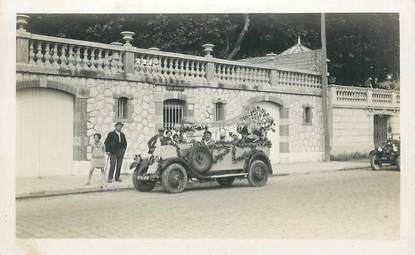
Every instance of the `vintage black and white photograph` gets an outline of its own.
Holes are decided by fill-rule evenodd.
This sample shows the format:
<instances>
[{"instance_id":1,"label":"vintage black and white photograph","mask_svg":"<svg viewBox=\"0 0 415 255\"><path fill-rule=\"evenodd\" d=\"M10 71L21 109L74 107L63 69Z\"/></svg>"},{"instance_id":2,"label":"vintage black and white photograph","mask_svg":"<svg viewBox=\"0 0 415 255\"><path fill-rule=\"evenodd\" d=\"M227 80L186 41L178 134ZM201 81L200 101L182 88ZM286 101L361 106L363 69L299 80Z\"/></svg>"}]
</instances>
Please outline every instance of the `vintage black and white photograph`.
<instances>
[{"instance_id":1,"label":"vintage black and white photograph","mask_svg":"<svg viewBox=\"0 0 415 255\"><path fill-rule=\"evenodd\" d=\"M400 103L399 13L333 13L129 14L68 14L20 13L16 16L16 151L16 238L231 238L399 240L400 223Z\"/></svg>"},{"instance_id":2,"label":"vintage black and white photograph","mask_svg":"<svg viewBox=\"0 0 415 255\"><path fill-rule=\"evenodd\" d=\"M401 42L404 35L402 12L392 8L360 11L307 11L285 12L270 8L262 11L231 11L157 11L97 12L82 10L75 12L19 11L13 14L16 47L14 68L15 82L15 161L14 226L19 254L59 254L59 245L55 244L55 253L45 253L36 242L66 239L68 248L77 241L91 241L90 245L129 239L135 244L145 244L141 240L177 241L177 249L168 254L193 254L179 245L192 240L242 241L240 249L249 242L278 241L365 241L396 244L408 239L408 214L404 212L408 197L405 193L408 168L408 129L403 121L409 113L401 107L401 79L403 103L407 84L402 59L408 59ZM263 254L259 251L246 249L242 254ZM221 249L218 254L234 254Z\"/></svg>"}]
</instances>

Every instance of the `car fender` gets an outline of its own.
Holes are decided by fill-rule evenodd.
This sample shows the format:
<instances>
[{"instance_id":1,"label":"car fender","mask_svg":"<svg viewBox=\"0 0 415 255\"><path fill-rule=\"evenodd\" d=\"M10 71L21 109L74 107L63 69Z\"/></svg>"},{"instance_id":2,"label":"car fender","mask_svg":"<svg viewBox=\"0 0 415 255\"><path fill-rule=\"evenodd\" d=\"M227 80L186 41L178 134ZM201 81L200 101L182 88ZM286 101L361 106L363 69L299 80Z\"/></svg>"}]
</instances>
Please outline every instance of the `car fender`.
<instances>
[{"instance_id":1,"label":"car fender","mask_svg":"<svg viewBox=\"0 0 415 255\"><path fill-rule=\"evenodd\" d=\"M376 150L373 150L369 152L368 156L369 158L373 156L374 155L380 153Z\"/></svg>"},{"instance_id":2,"label":"car fender","mask_svg":"<svg viewBox=\"0 0 415 255\"><path fill-rule=\"evenodd\" d=\"M249 167L254 160L260 160L264 161L264 162L267 166L269 170L269 174L272 175L273 173L272 167L270 162L269 158L263 151L257 150L245 163L244 169L246 173L247 172L248 172Z\"/></svg>"}]
</instances>

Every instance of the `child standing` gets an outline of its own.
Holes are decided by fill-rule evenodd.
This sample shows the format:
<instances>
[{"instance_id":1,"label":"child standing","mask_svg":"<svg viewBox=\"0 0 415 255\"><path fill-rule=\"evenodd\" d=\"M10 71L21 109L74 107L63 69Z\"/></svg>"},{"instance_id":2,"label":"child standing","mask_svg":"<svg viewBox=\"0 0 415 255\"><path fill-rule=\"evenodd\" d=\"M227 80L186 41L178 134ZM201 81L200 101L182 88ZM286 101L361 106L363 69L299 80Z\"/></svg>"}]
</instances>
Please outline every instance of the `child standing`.
<instances>
[{"instance_id":1,"label":"child standing","mask_svg":"<svg viewBox=\"0 0 415 255\"><path fill-rule=\"evenodd\" d=\"M105 146L101 141L101 134L96 132L93 136L94 140L94 142L92 145L92 154L90 172L89 171L88 181L85 185L89 185L91 180L94 169L97 168L101 170L103 183L104 185L106 178L105 169Z\"/></svg>"}]
</instances>

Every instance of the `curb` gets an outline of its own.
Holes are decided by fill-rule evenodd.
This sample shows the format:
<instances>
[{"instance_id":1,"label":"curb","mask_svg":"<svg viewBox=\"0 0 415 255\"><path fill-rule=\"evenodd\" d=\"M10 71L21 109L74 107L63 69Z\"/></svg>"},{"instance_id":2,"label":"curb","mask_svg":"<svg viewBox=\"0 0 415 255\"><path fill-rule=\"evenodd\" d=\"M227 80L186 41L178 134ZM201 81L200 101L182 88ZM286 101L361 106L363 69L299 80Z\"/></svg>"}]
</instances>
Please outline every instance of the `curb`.
<instances>
[{"instance_id":1,"label":"curb","mask_svg":"<svg viewBox=\"0 0 415 255\"><path fill-rule=\"evenodd\" d=\"M16 199L38 198L42 197L61 196L68 195L88 193L107 192L114 191L121 191L125 190L134 189L133 185L129 183L128 186L106 187L103 188L99 186L95 187L89 187L73 189L68 189L48 191L28 192L24 193L16 194ZM323 173L327 172L344 171L362 169L370 168L370 166L355 166L351 167L345 167L332 170L323 170L319 171L313 170L308 170L300 172L288 173L281 172L273 174L271 177L285 176L290 175L308 174L317 173Z\"/></svg>"},{"instance_id":2,"label":"curb","mask_svg":"<svg viewBox=\"0 0 415 255\"><path fill-rule=\"evenodd\" d=\"M30 192L18 194L16 194L16 199L37 198L42 197L59 196L76 194L91 193L102 192L115 191L119 191L131 189L133 188L132 183L131 185L129 184L128 186L110 187L104 187L104 188L97 186L99 187L82 188L74 189L58 190L48 191Z\"/></svg>"}]
</instances>

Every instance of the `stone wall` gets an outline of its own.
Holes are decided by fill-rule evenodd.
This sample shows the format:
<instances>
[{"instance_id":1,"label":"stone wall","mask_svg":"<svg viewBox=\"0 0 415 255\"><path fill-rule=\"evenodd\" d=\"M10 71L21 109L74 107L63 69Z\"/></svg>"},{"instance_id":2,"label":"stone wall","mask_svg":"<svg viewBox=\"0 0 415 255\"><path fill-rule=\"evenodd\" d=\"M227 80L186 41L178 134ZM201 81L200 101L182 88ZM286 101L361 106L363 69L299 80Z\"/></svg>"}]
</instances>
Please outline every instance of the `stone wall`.
<instances>
[{"instance_id":1,"label":"stone wall","mask_svg":"<svg viewBox=\"0 0 415 255\"><path fill-rule=\"evenodd\" d=\"M388 126L392 127L392 133L395 137L399 137L399 112L392 112L364 109L342 108L334 108L332 111L332 119L331 128L332 136L331 155L337 156L335 155L358 153L366 154L374 148L374 114L383 114L389 116Z\"/></svg>"},{"instance_id":2,"label":"stone wall","mask_svg":"<svg viewBox=\"0 0 415 255\"><path fill-rule=\"evenodd\" d=\"M87 110L90 117L88 124L88 135L92 142L92 133L99 132L105 134L113 129L114 117L114 98L121 96L131 98L133 107L132 120L120 120L125 123L124 131L128 139L128 149L125 157L130 160L135 154L147 152L147 140L156 132L157 127L161 126L162 121L162 114L156 114L156 108L163 106L157 103L172 98L185 100L187 105L192 105L192 114L186 117L196 121L208 121L214 119L214 102L219 100L225 104L225 119L230 119L240 114L251 98L263 95L269 95L270 93L235 90L228 90L217 88L187 88L182 92L172 92L161 86L154 86L144 83L116 81L100 81L91 79L86 82L90 88L91 96L88 100ZM295 95L274 93L274 95L284 102L284 106L289 112L289 117L285 124L288 126L289 133L287 140L289 148L283 162L299 160L299 157L290 157L289 154L302 153L324 153L323 133L320 97L316 96ZM312 125L304 125L303 120L303 109L304 103L313 107L313 120ZM307 160L321 160L320 156L310 156Z\"/></svg>"},{"instance_id":3,"label":"stone wall","mask_svg":"<svg viewBox=\"0 0 415 255\"><path fill-rule=\"evenodd\" d=\"M365 109L354 109L336 108L332 110L333 117L332 118L332 155L347 154L356 152L363 153L367 153L373 146L373 115Z\"/></svg>"},{"instance_id":4,"label":"stone wall","mask_svg":"<svg viewBox=\"0 0 415 255\"><path fill-rule=\"evenodd\" d=\"M80 136L87 138L84 142L77 143L74 147L74 172L78 174L86 174L90 157L91 149L87 142L92 143L94 133L101 133L104 140L109 131L114 129L113 125L117 120L125 123L124 129L128 142L128 146L122 171L127 171L128 165L136 153L147 154L147 140L156 133L157 128L161 126L163 121L162 111L163 101L167 99L177 98L186 101L187 118L197 121L214 120L214 103L219 101L224 103L225 119L233 118L241 113L244 106L248 106L255 98L259 100L273 97L284 110L283 120L276 120L277 131L281 137L280 144L274 145L279 147L281 151L281 162L317 161L322 159L324 148L321 103L321 96L274 92L266 92L238 89L199 87L187 87L180 91L172 91L170 87L135 81L130 81L48 75L26 74L18 74L18 80L25 81L34 81L45 78L50 84L58 83L72 88L81 88L89 93L75 98L75 108L76 118L74 139ZM115 114L116 104L119 97L129 98L131 114L128 119L116 119ZM312 125L304 124L303 119L304 106L312 107ZM283 129L279 130L281 125Z\"/></svg>"}]
</instances>

